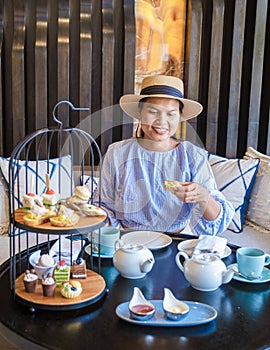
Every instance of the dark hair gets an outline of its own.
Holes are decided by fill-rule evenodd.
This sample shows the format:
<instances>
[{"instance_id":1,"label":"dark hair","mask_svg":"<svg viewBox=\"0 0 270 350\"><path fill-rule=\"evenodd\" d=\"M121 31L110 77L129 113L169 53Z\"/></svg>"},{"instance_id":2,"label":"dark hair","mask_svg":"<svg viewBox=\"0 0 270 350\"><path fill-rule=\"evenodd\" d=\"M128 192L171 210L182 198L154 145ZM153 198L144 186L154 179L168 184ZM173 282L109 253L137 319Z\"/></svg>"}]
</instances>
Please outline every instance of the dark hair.
<instances>
[{"instance_id":1,"label":"dark hair","mask_svg":"<svg viewBox=\"0 0 270 350\"><path fill-rule=\"evenodd\" d=\"M139 111L140 113L143 107L145 102L150 98L152 97L145 97L140 100L139 101L139 106L138 104ZM179 102L179 110L181 114L184 108L184 105L182 101L178 100Z\"/></svg>"},{"instance_id":2,"label":"dark hair","mask_svg":"<svg viewBox=\"0 0 270 350\"><path fill-rule=\"evenodd\" d=\"M144 105L149 98L152 98L150 97L145 97L140 100L139 101L138 106L139 112L141 112ZM139 138L144 136L144 133L140 126L140 122L137 126L136 131L136 138ZM179 100L179 108L180 114L181 114L184 108L184 106L183 102Z\"/></svg>"}]
</instances>

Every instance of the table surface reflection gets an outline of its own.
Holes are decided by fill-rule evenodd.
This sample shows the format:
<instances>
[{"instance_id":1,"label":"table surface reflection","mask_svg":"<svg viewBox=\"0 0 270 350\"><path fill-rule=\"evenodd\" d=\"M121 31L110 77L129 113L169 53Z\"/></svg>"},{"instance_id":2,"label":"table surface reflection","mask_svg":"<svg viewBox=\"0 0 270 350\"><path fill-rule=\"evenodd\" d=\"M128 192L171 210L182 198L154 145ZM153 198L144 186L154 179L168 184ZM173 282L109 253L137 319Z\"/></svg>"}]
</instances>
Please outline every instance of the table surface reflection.
<instances>
[{"instance_id":1,"label":"table surface reflection","mask_svg":"<svg viewBox=\"0 0 270 350\"><path fill-rule=\"evenodd\" d=\"M141 279L132 280L121 277L112 264L112 259L103 259L101 263L101 273L106 282L108 293L103 299L94 304L82 309L67 311L54 311L38 310L34 313L30 312L28 308L13 300L9 288L9 272L7 264L2 265L0 274L1 286L0 290L1 306L0 320L10 329L34 343L49 349L75 349L89 347L96 349L138 349L142 350L147 349L226 349L266 349L270 344L269 322L270 306L270 283L252 284L233 280L228 284L223 285L215 291L209 292L197 291L191 287L177 267L174 259L177 252L177 245L181 239L186 239L185 234L173 241L171 245L160 250L154 251L155 263L151 272ZM203 325L187 327L153 327L130 324L118 318L114 312L117 305L130 299L135 286L139 287L147 299L162 299L165 287L170 288L178 299L202 302L213 306L219 314L215 320ZM233 253L223 260L228 265L235 261L234 246Z\"/></svg>"}]
</instances>

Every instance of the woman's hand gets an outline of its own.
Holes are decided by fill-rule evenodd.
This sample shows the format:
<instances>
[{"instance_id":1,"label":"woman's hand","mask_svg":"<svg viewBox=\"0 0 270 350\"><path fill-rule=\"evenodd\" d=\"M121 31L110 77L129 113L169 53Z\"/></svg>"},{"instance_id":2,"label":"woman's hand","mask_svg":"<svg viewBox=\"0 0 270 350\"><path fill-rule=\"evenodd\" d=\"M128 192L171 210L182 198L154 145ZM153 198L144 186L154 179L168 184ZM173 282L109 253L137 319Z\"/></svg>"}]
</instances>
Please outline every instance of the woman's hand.
<instances>
[{"instance_id":1,"label":"woman's hand","mask_svg":"<svg viewBox=\"0 0 270 350\"><path fill-rule=\"evenodd\" d=\"M177 198L183 202L188 203L199 203L202 212L205 219L210 221L216 219L220 212L220 205L211 195L206 188L199 184L195 182L187 182L169 181L165 181L164 184L165 188L172 192Z\"/></svg>"}]
</instances>

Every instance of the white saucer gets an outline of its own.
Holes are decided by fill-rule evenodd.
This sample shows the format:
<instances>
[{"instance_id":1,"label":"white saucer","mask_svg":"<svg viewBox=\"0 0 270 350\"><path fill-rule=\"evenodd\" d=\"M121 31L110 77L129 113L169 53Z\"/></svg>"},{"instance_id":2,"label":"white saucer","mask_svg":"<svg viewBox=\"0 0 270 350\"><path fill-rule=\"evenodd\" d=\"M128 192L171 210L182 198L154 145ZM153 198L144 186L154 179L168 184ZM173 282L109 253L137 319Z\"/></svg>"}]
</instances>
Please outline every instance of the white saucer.
<instances>
[{"instance_id":1,"label":"white saucer","mask_svg":"<svg viewBox=\"0 0 270 350\"><path fill-rule=\"evenodd\" d=\"M166 247L171 244L172 240L173 239L169 236L165 234L159 232L151 231L132 231L121 236L121 240L126 244L137 245L142 245L150 249L151 250L157 250Z\"/></svg>"},{"instance_id":2,"label":"white saucer","mask_svg":"<svg viewBox=\"0 0 270 350\"><path fill-rule=\"evenodd\" d=\"M250 283L265 283L270 281L270 269L269 269L265 267L264 266L261 278L256 279L252 280L249 280L242 276L237 274L237 273L234 274L233 279L234 279L241 282ZM228 266L227 265L227 269L232 268L230 267L236 266L237 268L237 263L235 263Z\"/></svg>"},{"instance_id":3,"label":"white saucer","mask_svg":"<svg viewBox=\"0 0 270 350\"><path fill-rule=\"evenodd\" d=\"M190 256L191 256L194 249L197 244L198 240L199 239L189 239L184 241L183 241L178 244L177 247L179 251L181 251L185 252ZM229 256L231 253L231 249L227 246L226 245L225 250L223 256L221 257L222 259Z\"/></svg>"},{"instance_id":4,"label":"white saucer","mask_svg":"<svg viewBox=\"0 0 270 350\"><path fill-rule=\"evenodd\" d=\"M88 245L84 248L86 253L91 256L91 255L94 257L99 257L99 253L96 251L92 251L92 255L91 253L91 244ZM113 258L113 254L107 254L109 255L101 254L100 253L100 258Z\"/></svg>"}]
</instances>

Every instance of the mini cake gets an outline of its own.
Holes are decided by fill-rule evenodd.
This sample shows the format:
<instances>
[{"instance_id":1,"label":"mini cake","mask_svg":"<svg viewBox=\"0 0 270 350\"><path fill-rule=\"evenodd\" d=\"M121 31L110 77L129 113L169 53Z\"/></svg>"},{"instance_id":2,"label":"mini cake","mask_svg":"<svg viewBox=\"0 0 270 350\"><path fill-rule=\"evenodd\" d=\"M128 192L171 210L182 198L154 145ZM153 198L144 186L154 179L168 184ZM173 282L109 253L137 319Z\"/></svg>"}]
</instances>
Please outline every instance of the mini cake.
<instances>
[{"instance_id":1,"label":"mini cake","mask_svg":"<svg viewBox=\"0 0 270 350\"><path fill-rule=\"evenodd\" d=\"M37 195L33 193L28 193L23 196L23 210L27 211L32 209L38 203L40 205L42 205L42 201L43 201L42 197Z\"/></svg>"},{"instance_id":2,"label":"mini cake","mask_svg":"<svg viewBox=\"0 0 270 350\"><path fill-rule=\"evenodd\" d=\"M24 278L24 282L25 290L27 293L35 293L37 285L38 277L35 273L35 270L31 269L32 270L26 270Z\"/></svg>"},{"instance_id":3,"label":"mini cake","mask_svg":"<svg viewBox=\"0 0 270 350\"><path fill-rule=\"evenodd\" d=\"M46 207L52 210L58 209L57 208L59 204L60 198L60 194L55 192L55 191L51 189L47 189L45 193L43 195L42 193L43 202L45 206Z\"/></svg>"},{"instance_id":4,"label":"mini cake","mask_svg":"<svg viewBox=\"0 0 270 350\"><path fill-rule=\"evenodd\" d=\"M54 296L56 284L54 279L50 273L46 275L48 276L42 276L42 283L43 295L47 297L51 297Z\"/></svg>"},{"instance_id":5,"label":"mini cake","mask_svg":"<svg viewBox=\"0 0 270 350\"><path fill-rule=\"evenodd\" d=\"M63 282L69 281L70 277L70 266L66 265L66 261L64 260L60 260L56 266L53 273L55 281L57 286L61 286Z\"/></svg>"},{"instance_id":6,"label":"mini cake","mask_svg":"<svg viewBox=\"0 0 270 350\"><path fill-rule=\"evenodd\" d=\"M75 279L86 278L87 276L86 265L84 260L83 259L79 259L79 261L74 261L73 264L70 269L71 278Z\"/></svg>"},{"instance_id":7,"label":"mini cake","mask_svg":"<svg viewBox=\"0 0 270 350\"><path fill-rule=\"evenodd\" d=\"M74 298L80 295L82 291L81 283L78 281L70 281L63 283L61 290L61 294L66 298Z\"/></svg>"}]
</instances>

